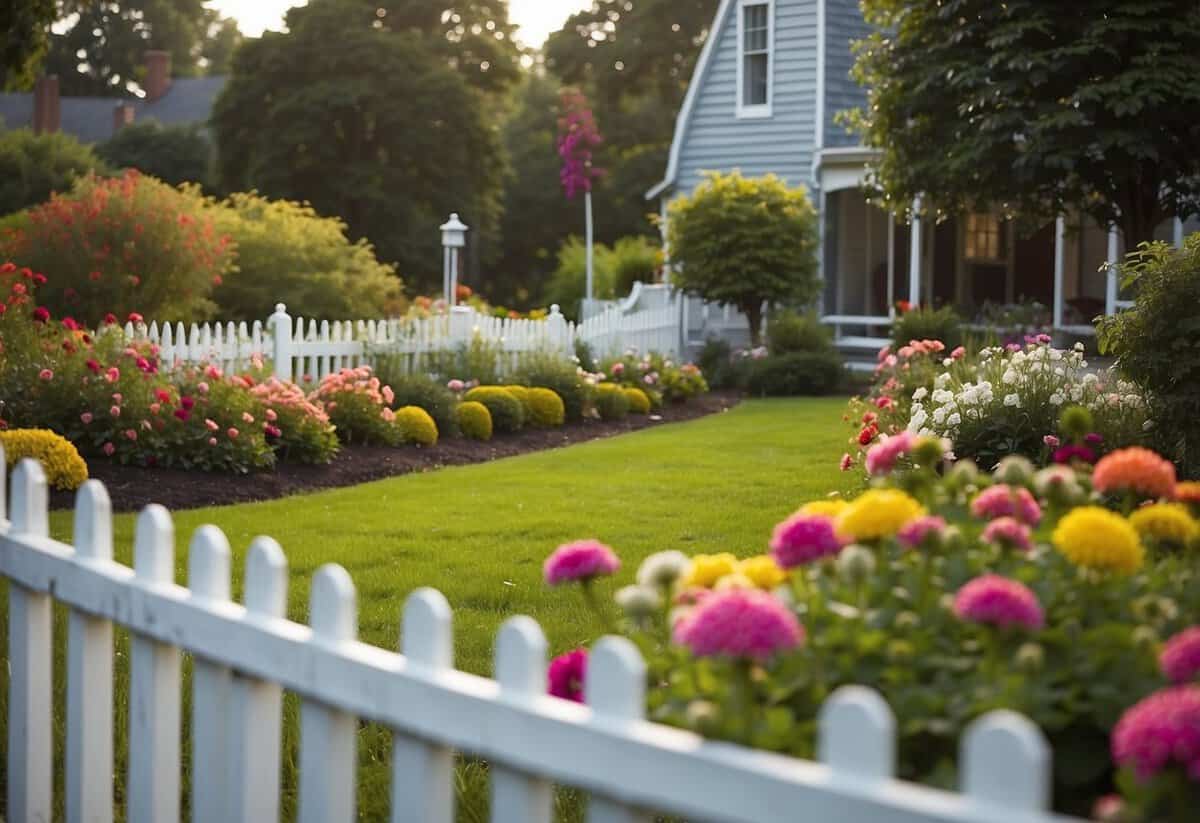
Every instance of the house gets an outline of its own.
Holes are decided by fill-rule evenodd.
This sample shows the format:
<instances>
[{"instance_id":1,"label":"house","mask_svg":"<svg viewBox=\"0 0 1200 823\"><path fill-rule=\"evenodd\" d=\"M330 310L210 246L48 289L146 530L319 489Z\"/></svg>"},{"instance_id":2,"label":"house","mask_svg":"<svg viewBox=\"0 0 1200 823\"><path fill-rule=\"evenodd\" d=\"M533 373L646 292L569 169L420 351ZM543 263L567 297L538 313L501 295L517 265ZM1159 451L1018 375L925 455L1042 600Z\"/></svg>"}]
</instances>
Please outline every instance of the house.
<instances>
[{"instance_id":1,"label":"house","mask_svg":"<svg viewBox=\"0 0 1200 823\"><path fill-rule=\"evenodd\" d=\"M60 97L58 76L39 77L32 93L0 93L0 130L30 128L36 133L65 132L85 143L98 143L108 140L121 128L139 119L153 119L164 125L206 125L210 118L214 103L228 78L221 76L172 78L169 52L149 50L146 54L146 76L144 98Z\"/></svg>"},{"instance_id":2,"label":"house","mask_svg":"<svg viewBox=\"0 0 1200 823\"><path fill-rule=\"evenodd\" d=\"M1071 214L1030 235L1018 233L997 213L959 215L941 222L890 214L866 202L862 187L873 152L834 120L837 112L865 104L866 94L849 76L853 60L851 43L870 32L856 0L722 0L700 57L677 122L665 178L647 193L647 199L660 201L664 222L669 201L696 188L704 171L740 171L749 177L770 173L808 189L821 216L819 265L826 285L821 311L846 349L878 347L880 333L894 318L896 303L955 305L969 315L983 305L1036 301L1049 308L1054 327L1069 332L1091 334L1090 318L1122 307L1116 276L1104 263L1118 260L1124 251L1118 233ZM1180 243L1185 227L1178 221L1160 227L1160 238Z\"/></svg>"}]
</instances>

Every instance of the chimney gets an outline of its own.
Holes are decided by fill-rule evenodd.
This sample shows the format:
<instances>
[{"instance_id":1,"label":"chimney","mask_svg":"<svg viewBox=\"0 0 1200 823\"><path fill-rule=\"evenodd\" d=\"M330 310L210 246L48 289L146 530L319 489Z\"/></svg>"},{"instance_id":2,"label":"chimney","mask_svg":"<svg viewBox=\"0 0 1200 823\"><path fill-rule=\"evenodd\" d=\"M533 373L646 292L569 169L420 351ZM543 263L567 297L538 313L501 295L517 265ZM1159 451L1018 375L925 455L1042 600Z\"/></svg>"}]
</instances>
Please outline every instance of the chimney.
<instances>
[{"instance_id":1,"label":"chimney","mask_svg":"<svg viewBox=\"0 0 1200 823\"><path fill-rule=\"evenodd\" d=\"M113 131L114 135L124 127L133 123L135 118L135 108L131 103L122 101L117 103L113 112Z\"/></svg>"},{"instance_id":2,"label":"chimney","mask_svg":"<svg viewBox=\"0 0 1200 823\"><path fill-rule=\"evenodd\" d=\"M158 50L146 51L145 58L146 79L143 85L147 102L152 102L162 97L169 91L171 84L171 56L169 52Z\"/></svg>"},{"instance_id":3,"label":"chimney","mask_svg":"<svg viewBox=\"0 0 1200 823\"><path fill-rule=\"evenodd\" d=\"M59 132L61 123L59 80L57 75L38 77L35 84L32 127L35 134L52 133Z\"/></svg>"}]
</instances>

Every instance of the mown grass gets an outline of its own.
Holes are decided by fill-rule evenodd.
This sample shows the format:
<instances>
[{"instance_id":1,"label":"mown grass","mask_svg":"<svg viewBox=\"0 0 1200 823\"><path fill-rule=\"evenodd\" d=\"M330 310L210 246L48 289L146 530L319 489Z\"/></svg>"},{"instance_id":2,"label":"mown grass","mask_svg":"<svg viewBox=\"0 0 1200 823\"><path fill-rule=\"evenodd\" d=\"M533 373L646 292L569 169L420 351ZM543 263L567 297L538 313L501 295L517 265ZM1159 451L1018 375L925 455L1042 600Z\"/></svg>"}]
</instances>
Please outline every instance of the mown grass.
<instances>
[{"instance_id":1,"label":"mown grass","mask_svg":"<svg viewBox=\"0 0 1200 823\"><path fill-rule=\"evenodd\" d=\"M596 639L596 618L582 608L577 592L550 590L541 581L541 561L558 543L595 536L615 547L625 563L613 586L628 583L643 556L669 547L691 552L731 551L744 556L762 552L772 525L806 500L840 489L846 481L836 466L846 435L840 421L843 399L750 401L724 414L581 445L484 464L395 478L356 487L262 503L180 512L176 517L178 581L185 581L188 538L198 525L212 523L225 530L234 549L234 593L240 598L241 569L250 540L269 533L282 544L290 564L289 618L305 622L311 573L326 562L345 565L358 587L360 637L368 643L395 648L404 597L416 587L440 588L454 608L456 666L466 671L490 675L492 644L501 621L515 614L531 614L544 628L553 654ZM390 739L386 730L365 723L360 731L359 816L364 820L387 819ZM460 820L486 820L486 767L466 759L459 773ZM286 701L284 753L285 818L294 814L297 758L297 700ZM124 750L127 691L125 657L118 657L116 724L118 753ZM115 523L116 555L123 562L132 562L133 516L120 516ZM64 615L60 613L55 678L62 722ZM51 516L51 529L59 539L70 540L71 513L58 511ZM560 796L560 817L573 819L582 805L569 792ZM118 798L124 762L118 761ZM61 788L61 724L58 779Z\"/></svg>"}]
</instances>

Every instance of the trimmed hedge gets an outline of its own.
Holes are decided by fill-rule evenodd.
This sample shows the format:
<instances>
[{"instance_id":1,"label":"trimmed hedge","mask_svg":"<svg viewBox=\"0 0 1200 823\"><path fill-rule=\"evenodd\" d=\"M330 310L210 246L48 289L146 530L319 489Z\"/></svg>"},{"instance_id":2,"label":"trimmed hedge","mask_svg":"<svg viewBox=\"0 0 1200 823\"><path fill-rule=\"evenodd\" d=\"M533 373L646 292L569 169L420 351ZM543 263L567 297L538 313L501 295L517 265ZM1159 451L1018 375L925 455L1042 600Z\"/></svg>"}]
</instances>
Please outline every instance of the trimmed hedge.
<instances>
[{"instance_id":1,"label":"trimmed hedge","mask_svg":"<svg viewBox=\"0 0 1200 823\"><path fill-rule=\"evenodd\" d=\"M613 421L625 418L630 410L630 400L621 386L610 383L603 383L597 386L594 400L596 409L601 419L607 421Z\"/></svg>"},{"instance_id":2,"label":"trimmed hedge","mask_svg":"<svg viewBox=\"0 0 1200 823\"><path fill-rule=\"evenodd\" d=\"M540 428L552 428L562 426L565 421L565 407L561 398L553 390L538 387L526 390L528 419L531 424Z\"/></svg>"},{"instance_id":3,"label":"trimmed hedge","mask_svg":"<svg viewBox=\"0 0 1200 823\"><path fill-rule=\"evenodd\" d=\"M524 424L524 409L520 401L508 389L497 386L482 386L470 390L464 396L464 400L482 403L487 409L490 415L494 431L498 433L512 433L520 430Z\"/></svg>"},{"instance_id":4,"label":"trimmed hedge","mask_svg":"<svg viewBox=\"0 0 1200 823\"><path fill-rule=\"evenodd\" d=\"M484 441L490 440L493 432L492 418L487 407L480 402L470 401L464 401L456 409L456 421L459 429L463 436L469 439Z\"/></svg>"},{"instance_id":5,"label":"trimmed hedge","mask_svg":"<svg viewBox=\"0 0 1200 823\"><path fill-rule=\"evenodd\" d=\"M769 357L754 363L749 376L748 391L752 396L800 396L829 394L838 388L845 374L841 358L834 352L797 352L791 354Z\"/></svg>"},{"instance_id":6,"label":"trimmed hedge","mask_svg":"<svg viewBox=\"0 0 1200 823\"><path fill-rule=\"evenodd\" d=\"M395 422L403 431L405 442L413 443L420 446L431 447L437 445L439 434L437 426L433 418L422 408L415 406L405 406L396 411Z\"/></svg>"},{"instance_id":7,"label":"trimmed hedge","mask_svg":"<svg viewBox=\"0 0 1200 823\"><path fill-rule=\"evenodd\" d=\"M648 415L651 410L651 401L646 392L639 388L635 387L626 387L623 391L628 401L630 414L643 415Z\"/></svg>"}]
</instances>

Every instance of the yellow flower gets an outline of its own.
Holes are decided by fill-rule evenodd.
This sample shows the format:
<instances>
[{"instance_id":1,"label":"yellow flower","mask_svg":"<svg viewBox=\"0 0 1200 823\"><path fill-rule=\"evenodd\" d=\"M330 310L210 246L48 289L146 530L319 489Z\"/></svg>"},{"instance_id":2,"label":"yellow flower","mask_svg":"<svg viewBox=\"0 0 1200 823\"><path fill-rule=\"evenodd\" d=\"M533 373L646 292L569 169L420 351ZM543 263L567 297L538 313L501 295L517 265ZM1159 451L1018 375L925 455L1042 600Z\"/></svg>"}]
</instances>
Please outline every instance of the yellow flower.
<instances>
[{"instance_id":1,"label":"yellow flower","mask_svg":"<svg viewBox=\"0 0 1200 823\"><path fill-rule=\"evenodd\" d=\"M1060 521L1052 536L1055 547L1075 564L1088 568L1129 574L1140 568L1144 560L1145 551L1136 531L1129 521L1117 514L1097 506L1085 506L1073 510Z\"/></svg>"},{"instance_id":2,"label":"yellow flower","mask_svg":"<svg viewBox=\"0 0 1200 823\"><path fill-rule=\"evenodd\" d=\"M1161 541L1184 545L1200 534L1200 525L1191 515L1187 507L1180 503L1157 503L1139 509L1132 513L1128 521L1140 535Z\"/></svg>"},{"instance_id":3,"label":"yellow flower","mask_svg":"<svg viewBox=\"0 0 1200 823\"><path fill-rule=\"evenodd\" d=\"M8 467L13 468L22 458L32 458L41 463L49 485L60 490L71 491L78 489L88 478L88 467L72 443L52 431L39 429L15 429L0 432L0 445L3 449Z\"/></svg>"},{"instance_id":4,"label":"yellow flower","mask_svg":"<svg viewBox=\"0 0 1200 823\"><path fill-rule=\"evenodd\" d=\"M839 535L852 540L869 540L893 535L910 520L926 513L918 501L902 491L891 489L877 489L868 491L853 501L837 516L835 525Z\"/></svg>"},{"instance_id":5,"label":"yellow flower","mask_svg":"<svg viewBox=\"0 0 1200 823\"><path fill-rule=\"evenodd\" d=\"M769 591L774 589L783 583L787 578L787 574L776 562L771 556L762 555L743 560L739 565L737 572L752 582L755 587Z\"/></svg>"},{"instance_id":6,"label":"yellow flower","mask_svg":"<svg viewBox=\"0 0 1200 823\"><path fill-rule=\"evenodd\" d=\"M832 517L836 517L842 513L849 505L846 500L839 498L828 498L821 500L813 501L805 504L798 510L797 514L808 515L820 515Z\"/></svg>"},{"instance_id":7,"label":"yellow flower","mask_svg":"<svg viewBox=\"0 0 1200 823\"><path fill-rule=\"evenodd\" d=\"M725 591L734 589L745 590L750 590L758 588L752 580L739 572L735 572L721 578L714 587L714 591Z\"/></svg>"},{"instance_id":8,"label":"yellow flower","mask_svg":"<svg viewBox=\"0 0 1200 823\"><path fill-rule=\"evenodd\" d=\"M698 587L703 588L710 588L724 576L734 573L737 569L738 561L735 555L728 553L720 553L712 555L697 555L692 558L691 566L688 572L681 580L681 587L686 588Z\"/></svg>"}]
</instances>

